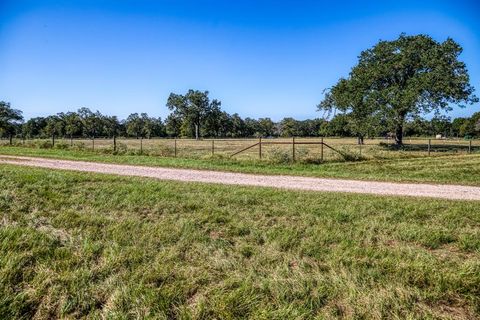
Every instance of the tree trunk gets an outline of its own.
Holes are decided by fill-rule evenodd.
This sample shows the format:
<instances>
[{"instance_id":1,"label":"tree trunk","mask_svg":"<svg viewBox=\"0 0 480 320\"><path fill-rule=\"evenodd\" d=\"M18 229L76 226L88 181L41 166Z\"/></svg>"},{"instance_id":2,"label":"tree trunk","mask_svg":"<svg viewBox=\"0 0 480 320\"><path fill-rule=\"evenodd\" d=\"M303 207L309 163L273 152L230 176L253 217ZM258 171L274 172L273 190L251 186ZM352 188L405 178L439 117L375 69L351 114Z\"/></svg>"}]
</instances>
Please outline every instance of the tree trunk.
<instances>
[{"instance_id":1,"label":"tree trunk","mask_svg":"<svg viewBox=\"0 0 480 320\"><path fill-rule=\"evenodd\" d=\"M357 143L360 145L363 145L364 143L364 137L362 135L358 135L357 139Z\"/></svg>"},{"instance_id":2,"label":"tree trunk","mask_svg":"<svg viewBox=\"0 0 480 320\"><path fill-rule=\"evenodd\" d=\"M399 146L403 145L403 124L397 124L395 131L395 144Z\"/></svg>"}]
</instances>

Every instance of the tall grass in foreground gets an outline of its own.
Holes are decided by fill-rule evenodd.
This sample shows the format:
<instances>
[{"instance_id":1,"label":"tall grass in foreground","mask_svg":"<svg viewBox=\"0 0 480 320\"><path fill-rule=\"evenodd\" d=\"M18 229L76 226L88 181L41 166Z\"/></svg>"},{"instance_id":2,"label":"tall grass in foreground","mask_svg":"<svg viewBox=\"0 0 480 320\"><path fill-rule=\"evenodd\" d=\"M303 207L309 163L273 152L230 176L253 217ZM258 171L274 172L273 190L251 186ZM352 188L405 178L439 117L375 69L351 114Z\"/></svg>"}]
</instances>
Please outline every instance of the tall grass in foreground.
<instances>
[{"instance_id":1,"label":"tall grass in foreground","mask_svg":"<svg viewBox=\"0 0 480 320\"><path fill-rule=\"evenodd\" d=\"M480 203L338 194L283 191L270 189L182 183L26 168L2 165L0 169L0 314L2 319L17 318L147 318L218 319L405 318L472 319L480 316Z\"/></svg>"}]
</instances>

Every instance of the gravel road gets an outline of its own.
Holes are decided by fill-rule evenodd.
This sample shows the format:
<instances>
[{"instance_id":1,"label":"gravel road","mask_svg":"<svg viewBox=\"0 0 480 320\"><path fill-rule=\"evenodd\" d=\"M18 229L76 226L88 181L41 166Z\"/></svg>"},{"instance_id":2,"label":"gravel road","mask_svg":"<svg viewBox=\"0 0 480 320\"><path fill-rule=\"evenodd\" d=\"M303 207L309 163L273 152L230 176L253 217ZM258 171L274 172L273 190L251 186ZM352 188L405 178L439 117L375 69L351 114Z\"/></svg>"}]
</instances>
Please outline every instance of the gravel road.
<instances>
[{"instance_id":1,"label":"gravel road","mask_svg":"<svg viewBox=\"0 0 480 320\"><path fill-rule=\"evenodd\" d=\"M307 177L263 175L213 171L125 165L51 159L31 157L8 156L0 155L0 163L54 169L78 171L130 176L146 177L167 180L249 186L269 187L285 189L330 192L341 192L397 196L406 196L436 198L459 200L480 200L480 187L453 185L443 185L408 183L398 183L352 180L330 179Z\"/></svg>"}]
</instances>

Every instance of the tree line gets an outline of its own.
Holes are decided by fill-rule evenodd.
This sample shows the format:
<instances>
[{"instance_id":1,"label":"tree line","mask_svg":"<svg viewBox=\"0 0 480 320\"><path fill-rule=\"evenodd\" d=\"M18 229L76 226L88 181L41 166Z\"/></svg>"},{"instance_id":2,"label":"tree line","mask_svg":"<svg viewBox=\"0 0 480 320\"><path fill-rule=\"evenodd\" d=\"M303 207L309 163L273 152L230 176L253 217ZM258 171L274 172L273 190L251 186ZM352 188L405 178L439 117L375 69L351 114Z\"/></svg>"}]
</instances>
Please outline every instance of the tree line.
<instances>
[{"instance_id":1,"label":"tree line","mask_svg":"<svg viewBox=\"0 0 480 320\"><path fill-rule=\"evenodd\" d=\"M146 138L158 137L215 138L287 137L357 137L357 131L352 126L352 115L348 113L339 113L328 119L318 118L314 119L300 120L288 117L276 122L268 118L253 119L248 117L244 119L237 114L230 114L221 110L219 104L205 112L198 118L183 109L184 114L174 111L164 120L160 118L151 117L145 113L132 113L125 119L121 120L115 116L102 115L99 111L94 112L87 108L81 108L73 112L60 113L44 117L35 117L23 122L22 112L11 107L9 103L0 101L0 136L22 138L26 139L60 137L66 138L123 137ZM445 116L436 116L429 120L418 117L405 123L404 136L432 136L440 134L447 137L480 137L480 111L469 117L451 119ZM391 132L387 121L380 121L367 132L365 137L387 137ZM200 95L208 98L208 92L193 91Z\"/></svg>"},{"instance_id":2,"label":"tree line","mask_svg":"<svg viewBox=\"0 0 480 320\"><path fill-rule=\"evenodd\" d=\"M151 117L144 113L133 113L123 120L84 108L71 112L30 119L24 123L21 111L12 108L5 101L0 104L0 134L4 136L20 136L26 138L58 136L69 137L106 137L121 136L141 138L160 137L186 137L190 138L215 137L240 138L244 137L341 136L356 136L361 144L366 137L392 136L398 145L402 145L404 136L428 136L440 134L444 136L474 137L480 134L480 112L469 118L457 118L453 120L443 115L457 105L475 104L480 100L474 94L474 88L470 84L466 66L459 58L463 48L450 38L441 43L426 35L408 36L402 33L397 40L389 41L380 41L373 47L360 53L358 62L351 70L348 76L340 78L335 85L327 89L324 98L317 106L317 110L323 112L322 118L303 120L288 118L275 122L268 118L253 119L240 117L237 113L229 114L221 109L221 100L210 99L208 91L190 90L184 94L171 93L165 105L171 112L166 119ZM432 119L426 120L425 115L435 114Z\"/></svg>"}]
</instances>

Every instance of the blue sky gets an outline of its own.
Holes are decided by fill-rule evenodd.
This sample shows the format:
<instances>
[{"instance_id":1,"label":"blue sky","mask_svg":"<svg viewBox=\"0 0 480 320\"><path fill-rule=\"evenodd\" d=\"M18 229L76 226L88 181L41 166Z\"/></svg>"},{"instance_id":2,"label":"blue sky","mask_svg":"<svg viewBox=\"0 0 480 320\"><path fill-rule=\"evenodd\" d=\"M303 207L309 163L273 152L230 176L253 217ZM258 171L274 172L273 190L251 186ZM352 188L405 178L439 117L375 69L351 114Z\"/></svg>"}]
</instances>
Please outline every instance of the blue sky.
<instances>
[{"instance_id":1,"label":"blue sky","mask_svg":"<svg viewBox=\"0 0 480 320\"><path fill-rule=\"evenodd\" d=\"M480 4L473 1L256 1L124 1L120 0L48 1L0 0L0 100L10 101L14 107L22 109L26 118L86 107L123 118L133 112L146 112L154 116L165 117L168 113L165 103L170 92L183 93L191 88L210 91L211 97L220 99L225 110L246 117L270 117L276 121L286 116L301 119L319 117L315 107L322 97L322 91L335 83L338 78L347 75L361 51L372 46L380 39L388 40L395 39L402 32L409 34L427 33L441 42L450 36L465 48L460 58L467 63L472 83L480 94ZM452 111L451 116L464 116L480 110L480 105Z\"/></svg>"}]
</instances>

